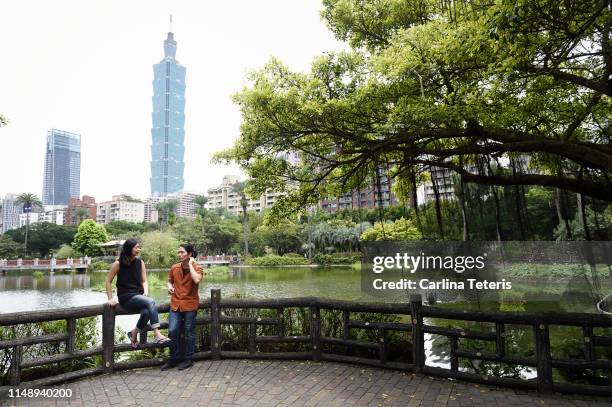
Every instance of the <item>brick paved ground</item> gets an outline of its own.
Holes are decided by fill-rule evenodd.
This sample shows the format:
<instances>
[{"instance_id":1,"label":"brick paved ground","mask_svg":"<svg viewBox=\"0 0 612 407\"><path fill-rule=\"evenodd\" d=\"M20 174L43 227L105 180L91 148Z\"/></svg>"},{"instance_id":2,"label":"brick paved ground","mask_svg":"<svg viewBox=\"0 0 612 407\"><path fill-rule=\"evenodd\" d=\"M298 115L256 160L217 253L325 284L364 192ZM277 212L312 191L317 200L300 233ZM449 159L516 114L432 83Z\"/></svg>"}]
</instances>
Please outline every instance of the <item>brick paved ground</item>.
<instances>
[{"instance_id":1,"label":"brick paved ground","mask_svg":"<svg viewBox=\"0 0 612 407\"><path fill-rule=\"evenodd\" d=\"M92 377L69 384L76 394L76 399L69 402L34 401L28 404L18 403L14 405L39 405L104 406L110 405L143 406L330 406L500 406L612 406L612 399L555 394L544 396L531 392L497 388L388 370L327 362L228 360L214 361L205 360L196 363L192 368L180 372L175 369L163 372L156 368L140 369ZM12 405L5 400L1 405Z\"/></svg>"}]
</instances>

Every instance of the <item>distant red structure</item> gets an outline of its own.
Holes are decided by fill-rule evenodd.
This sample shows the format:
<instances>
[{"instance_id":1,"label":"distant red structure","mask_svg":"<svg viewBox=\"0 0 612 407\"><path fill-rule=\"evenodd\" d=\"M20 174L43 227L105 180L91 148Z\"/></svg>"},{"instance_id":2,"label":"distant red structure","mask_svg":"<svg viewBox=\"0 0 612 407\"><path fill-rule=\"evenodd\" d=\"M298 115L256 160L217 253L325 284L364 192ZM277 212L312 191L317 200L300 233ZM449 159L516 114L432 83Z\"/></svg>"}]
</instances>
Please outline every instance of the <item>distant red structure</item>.
<instances>
[{"instance_id":1,"label":"distant red structure","mask_svg":"<svg viewBox=\"0 0 612 407\"><path fill-rule=\"evenodd\" d=\"M82 199L71 197L68 203L68 207L65 212L64 221L64 225L77 225L81 219L77 219L77 209L82 208L87 209L88 213L86 219L91 219L96 220L96 205L95 198L90 196L84 195L83 194Z\"/></svg>"}]
</instances>

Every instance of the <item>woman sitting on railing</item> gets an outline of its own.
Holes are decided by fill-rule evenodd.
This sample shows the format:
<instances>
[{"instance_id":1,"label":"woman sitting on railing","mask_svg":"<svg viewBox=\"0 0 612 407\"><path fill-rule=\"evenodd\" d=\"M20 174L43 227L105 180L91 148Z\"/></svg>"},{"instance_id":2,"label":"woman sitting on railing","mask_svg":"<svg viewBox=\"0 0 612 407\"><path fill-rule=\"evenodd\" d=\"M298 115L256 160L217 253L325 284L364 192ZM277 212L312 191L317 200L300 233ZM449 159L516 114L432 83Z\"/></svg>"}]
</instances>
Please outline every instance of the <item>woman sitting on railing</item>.
<instances>
[{"instance_id":1,"label":"woman sitting on railing","mask_svg":"<svg viewBox=\"0 0 612 407\"><path fill-rule=\"evenodd\" d=\"M138 256L140 253L140 248L138 242L134 239L127 239L124 244L118 260L113 263L106 279L106 290L109 304L113 306L117 304L117 300L113 299L111 283L117 274L117 290L118 302L123 308L135 311L140 313L140 317L134 329L128 333L133 348L138 347L138 332L146 334L145 328L149 319L155 335L156 342L161 343L168 342L170 339L161 334L159 330L159 318L155 302L152 298L148 297L148 287L145 263Z\"/></svg>"}]
</instances>

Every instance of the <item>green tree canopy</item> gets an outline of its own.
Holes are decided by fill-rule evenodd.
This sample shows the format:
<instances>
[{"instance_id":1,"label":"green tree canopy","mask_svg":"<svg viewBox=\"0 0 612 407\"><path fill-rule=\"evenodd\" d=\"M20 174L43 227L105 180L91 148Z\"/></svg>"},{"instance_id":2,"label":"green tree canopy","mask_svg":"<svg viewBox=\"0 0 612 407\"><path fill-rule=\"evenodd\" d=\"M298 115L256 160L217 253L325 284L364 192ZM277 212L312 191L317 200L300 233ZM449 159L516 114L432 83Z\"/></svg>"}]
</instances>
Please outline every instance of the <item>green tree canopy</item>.
<instances>
[{"instance_id":1,"label":"green tree canopy","mask_svg":"<svg viewBox=\"0 0 612 407\"><path fill-rule=\"evenodd\" d=\"M152 231L143 234L141 243L142 255L143 260L153 266L158 267L167 267L177 262L178 262L177 249L178 251L179 244L178 240L170 232Z\"/></svg>"},{"instance_id":2,"label":"green tree canopy","mask_svg":"<svg viewBox=\"0 0 612 407\"><path fill-rule=\"evenodd\" d=\"M89 256L93 256L102 254L102 250L97 244L108 242L109 238L104 225L98 224L90 219L86 219L79 226L76 234L72 243L72 247L78 252Z\"/></svg>"},{"instance_id":3,"label":"green tree canopy","mask_svg":"<svg viewBox=\"0 0 612 407\"><path fill-rule=\"evenodd\" d=\"M144 222L136 223L120 220L111 222L105 225L108 234L114 238L121 238L132 235L137 236L145 232L154 230L156 226L153 224Z\"/></svg>"},{"instance_id":4,"label":"green tree canopy","mask_svg":"<svg viewBox=\"0 0 612 407\"><path fill-rule=\"evenodd\" d=\"M69 244L73 241L76 231L75 226L63 225L58 225L46 222L38 222L29 226L29 242L28 244L29 250L42 257L48 256L51 250L60 248L62 244ZM6 235L11 237L15 241L23 244L25 239L26 225L20 228L7 231Z\"/></svg>"},{"instance_id":5,"label":"green tree canopy","mask_svg":"<svg viewBox=\"0 0 612 407\"><path fill-rule=\"evenodd\" d=\"M421 238L421 235L417 228L413 225L411 221L403 218L401 218L393 222L386 222L384 225L380 222L375 223L374 227L368 229L362 233L361 238L364 241L393 240L393 241L406 240L417 240Z\"/></svg>"},{"instance_id":6,"label":"green tree canopy","mask_svg":"<svg viewBox=\"0 0 612 407\"><path fill-rule=\"evenodd\" d=\"M323 18L337 38L348 41L353 50L317 57L308 73L293 72L276 58L250 76L251 84L233 98L242 111L241 134L234 147L216 155L218 161L237 162L251 178L251 189L258 194L268 189L288 191L288 197L278 200L273 209L279 214L290 214L327 196L335 196L363 185L377 168L387 168L387 175L398 180L427 172L433 167L448 168L461 175L463 181L488 185L539 185L559 188L612 201L612 152L610 127L612 58L610 31L612 12L601 0L522 2L499 0L490 2L414 0L324 0ZM528 167L509 173L490 169L517 157L524 157ZM285 160L287 151L299 154L298 165ZM286 184L287 179L298 182L296 187Z\"/></svg>"},{"instance_id":7,"label":"green tree canopy","mask_svg":"<svg viewBox=\"0 0 612 407\"><path fill-rule=\"evenodd\" d=\"M256 228L253 238L260 245L266 246L274 250L279 256L289 252L298 252L301 248L302 244L301 235L301 226L291 221L285 221L268 225L264 224Z\"/></svg>"},{"instance_id":8,"label":"green tree canopy","mask_svg":"<svg viewBox=\"0 0 612 407\"><path fill-rule=\"evenodd\" d=\"M2 234L0 237L0 258L4 259L15 258L17 257L22 246L14 240L7 234Z\"/></svg>"}]
</instances>

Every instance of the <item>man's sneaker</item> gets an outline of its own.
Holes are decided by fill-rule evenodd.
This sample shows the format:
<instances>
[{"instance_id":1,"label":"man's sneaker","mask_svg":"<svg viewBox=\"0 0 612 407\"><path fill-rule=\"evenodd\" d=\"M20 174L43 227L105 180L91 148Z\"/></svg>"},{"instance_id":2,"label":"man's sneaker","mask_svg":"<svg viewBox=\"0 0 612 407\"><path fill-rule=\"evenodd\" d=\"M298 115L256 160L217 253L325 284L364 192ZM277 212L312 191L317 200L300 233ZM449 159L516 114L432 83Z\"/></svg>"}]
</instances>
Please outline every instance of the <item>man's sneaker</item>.
<instances>
[{"instance_id":1,"label":"man's sneaker","mask_svg":"<svg viewBox=\"0 0 612 407\"><path fill-rule=\"evenodd\" d=\"M172 361L168 361L163 365L162 366L160 370L163 371L168 370L178 365Z\"/></svg>"},{"instance_id":2,"label":"man's sneaker","mask_svg":"<svg viewBox=\"0 0 612 407\"><path fill-rule=\"evenodd\" d=\"M186 360L182 362L178 365L178 370L184 370L189 368L194 365L192 360Z\"/></svg>"}]
</instances>

